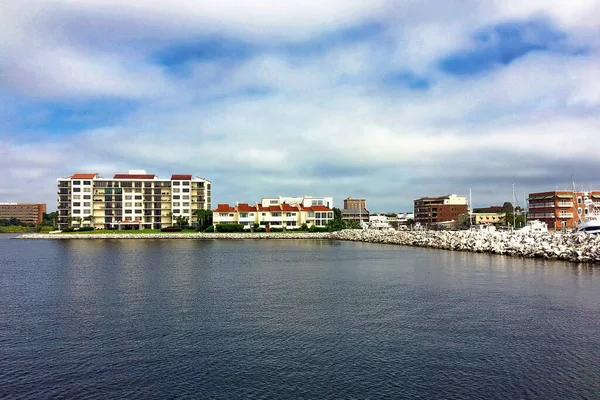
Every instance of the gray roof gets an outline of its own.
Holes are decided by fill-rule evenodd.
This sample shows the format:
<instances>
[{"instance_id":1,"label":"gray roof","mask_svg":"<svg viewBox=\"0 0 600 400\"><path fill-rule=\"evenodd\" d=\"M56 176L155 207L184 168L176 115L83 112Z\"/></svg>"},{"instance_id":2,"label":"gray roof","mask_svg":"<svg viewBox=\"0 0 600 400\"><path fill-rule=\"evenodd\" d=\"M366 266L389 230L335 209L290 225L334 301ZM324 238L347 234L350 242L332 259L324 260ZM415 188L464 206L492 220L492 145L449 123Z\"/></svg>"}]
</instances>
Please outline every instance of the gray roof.
<instances>
[{"instance_id":1,"label":"gray roof","mask_svg":"<svg viewBox=\"0 0 600 400\"><path fill-rule=\"evenodd\" d=\"M366 209L361 209L363 210L357 209L343 209L342 212L342 214L354 214L358 215L363 214L369 214L369 211Z\"/></svg>"}]
</instances>

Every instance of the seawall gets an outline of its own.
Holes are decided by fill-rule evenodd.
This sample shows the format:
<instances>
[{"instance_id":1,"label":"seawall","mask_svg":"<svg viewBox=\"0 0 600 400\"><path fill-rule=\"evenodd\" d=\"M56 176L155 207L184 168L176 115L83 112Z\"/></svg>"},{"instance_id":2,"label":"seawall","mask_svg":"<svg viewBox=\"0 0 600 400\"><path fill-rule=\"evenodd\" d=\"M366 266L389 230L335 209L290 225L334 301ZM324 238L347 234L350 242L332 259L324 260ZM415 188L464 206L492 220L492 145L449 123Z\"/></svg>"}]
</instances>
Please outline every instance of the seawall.
<instances>
[{"instance_id":1,"label":"seawall","mask_svg":"<svg viewBox=\"0 0 600 400\"><path fill-rule=\"evenodd\" d=\"M344 230L329 234L332 239L413 246L459 251L499 254L519 257L553 259L576 262L600 263L600 236L572 233L560 233L554 232L525 234L512 232L458 231L404 231Z\"/></svg>"},{"instance_id":2,"label":"seawall","mask_svg":"<svg viewBox=\"0 0 600 400\"><path fill-rule=\"evenodd\" d=\"M314 232L282 233L271 232L273 233L144 233L118 234L114 233L90 234L79 233L75 234L64 233L48 234L25 234L15 237L15 239L37 239L60 240L83 239L231 239L235 240L246 239L329 239L331 234L327 232L323 233Z\"/></svg>"}]
</instances>

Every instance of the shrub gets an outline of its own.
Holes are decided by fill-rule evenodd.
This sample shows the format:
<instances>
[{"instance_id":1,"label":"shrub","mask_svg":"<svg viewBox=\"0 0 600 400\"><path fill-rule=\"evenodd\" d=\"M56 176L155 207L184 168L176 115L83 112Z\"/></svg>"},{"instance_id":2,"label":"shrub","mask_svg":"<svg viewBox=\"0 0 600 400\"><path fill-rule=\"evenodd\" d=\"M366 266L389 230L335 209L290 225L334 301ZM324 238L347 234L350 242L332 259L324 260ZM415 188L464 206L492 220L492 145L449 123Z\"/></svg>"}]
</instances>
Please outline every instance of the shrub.
<instances>
[{"instance_id":1,"label":"shrub","mask_svg":"<svg viewBox=\"0 0 600 400\"><path fill-rule=\"evenodd\" d=\"M222 232L226 233L233 232L243 232L244 230L244 225L242 224L219 224L217 227L217 232Z\"/></svg>"},{"instance_id":2,"label":"shrub","mask_svg":"<svg viewBox=\"0 0 600 400\"><path fill-rule=\"evenodd\" d=\"M309 232L327 232L329 231L327 227L319 227L314 225L309 228Z\"/></svg>"},{"instance_id":3,"label":"shrub","mask_svg":"<svg viewBox=\"0 0 600 400\"><path fill-rule=\"evenodd\" d=\"M300 226L299 230L302 231L308 231L308 227L306 223L304 223Z\"/></svg>"},{"instance_id":4,"label":"shrub","mask_svg":"<svg viewBox=\"0 0 600 400\"><path fill-rule=\"evenodd\" d=\"M208 226L205 230L205 232L211 233L209 232L214 232L214 227L215 226L212 225Z\"/></svg>"},{"instance_id":5,"label":"shrub","mask_svg":"<svg viewBox=\"0 0 600 400\"><path fill-rule=\"evenodd\" d=\"M95 229L92 227L83 227L79 228L79 231L92 231Z\"/></svg>"},{"instance_id":6,"label":"shrub","mask_svg":"<svg viewBox=\"0 0 600 400\"><path fill-rule=\"evenodd\" d=\"M283 232L284 229L282 228L272 228L271 227L270 232Z\"/></svg>"},{"instance_id":7,"label":"shrub","mask_svg":"<svg viewBox=\"0 0 600 400\"><path fill-rule=\"evenodd\" d=\"M166 227L161 229L161 232L178 232L182 231L182 228L180 227Z\"/></svg>"},{"instance_id":8,"label":"shrub","mask_svg":"<svg viewBox=\"0 0 600 400\"><path fill-rule=\"evenodd\" d=\"M62 232L74 232L75 230L75 229L71 227L66 227L68 228L64 228L63 227Z\"/></svg>"}]
</instances>

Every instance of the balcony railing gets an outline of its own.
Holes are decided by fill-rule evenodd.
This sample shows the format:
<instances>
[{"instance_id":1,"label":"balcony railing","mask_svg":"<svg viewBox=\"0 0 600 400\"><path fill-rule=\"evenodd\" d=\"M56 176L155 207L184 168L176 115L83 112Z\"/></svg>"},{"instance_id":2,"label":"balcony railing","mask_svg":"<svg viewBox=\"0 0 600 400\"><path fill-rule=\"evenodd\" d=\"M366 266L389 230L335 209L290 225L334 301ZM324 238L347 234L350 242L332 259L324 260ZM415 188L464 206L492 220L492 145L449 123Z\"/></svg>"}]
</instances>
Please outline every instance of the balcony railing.
<instances>
[{"instance_id":1,"label":"balcony railing","mask_svg":"<svg viewBox=\"0 0 600 400\"><path fill-rule=\"evenodd\" d=\"M552 202L547 202L543 203L530 203L529 206L530 209L535 208L552 208L556 205Z\"/></svg>"},{"instance_id":2,"label":"balcony railing","mask_svg":"<svg viewBox=\"0 0 600 400\"><path fill-rule=\"evenodd\" d=\"M558 213L558 218L573 218L573 213L560 213L559 215Z\"/></svg>"},{"instance_id":3,"label":"balcony railing","mask_svg":"<svg viewBox=\"0 0 600 400\"><path fill-rule=\"evenodd\" d=\"M558 202L558 207L573 207L573 202L560 202L559 204Z\"/></svg>"}]
</instances>

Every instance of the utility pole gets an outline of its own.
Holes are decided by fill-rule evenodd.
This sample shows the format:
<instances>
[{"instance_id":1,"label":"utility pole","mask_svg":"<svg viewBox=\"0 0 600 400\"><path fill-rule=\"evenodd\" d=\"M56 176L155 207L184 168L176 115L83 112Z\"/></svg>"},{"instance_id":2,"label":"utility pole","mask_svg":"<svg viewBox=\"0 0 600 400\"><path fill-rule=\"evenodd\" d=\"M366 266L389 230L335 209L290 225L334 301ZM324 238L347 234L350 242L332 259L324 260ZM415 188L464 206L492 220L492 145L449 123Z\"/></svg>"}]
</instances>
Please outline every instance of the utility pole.
<instances>
[{"instance_id":1,"label":"utility pole","mask_svg":"<svg viewBox=\"0 0 600 400\"><path fill-rule=\"evenodd\" d=\"M513 182L512 186L513 192L513 197L512 201L513 207L513 230L515 229L516 215L516 211L514 203L515 199L515 185Z\"/></svg>"}]
</instances>

